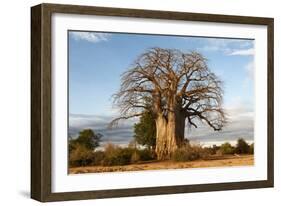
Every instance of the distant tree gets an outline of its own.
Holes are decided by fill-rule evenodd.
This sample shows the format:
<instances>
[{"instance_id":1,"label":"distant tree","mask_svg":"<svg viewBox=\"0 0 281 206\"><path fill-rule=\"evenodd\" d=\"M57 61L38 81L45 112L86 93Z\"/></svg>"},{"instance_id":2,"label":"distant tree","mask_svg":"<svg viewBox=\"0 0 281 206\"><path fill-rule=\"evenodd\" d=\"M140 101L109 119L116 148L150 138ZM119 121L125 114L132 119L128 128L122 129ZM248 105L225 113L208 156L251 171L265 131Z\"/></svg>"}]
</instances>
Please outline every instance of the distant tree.
<instances>
[{"instance_id":1,"label":"distant tree","mask_svg":"<svg viewBox=\"0 0 281 206\"><path fill-rule=\"evenodd\" d=\"M146 146L150 149L154 150L156 143L156 130L155 119L153 114L151 111L147 110L148 111L144 112L140 118L139 122L134 125L134 137L137 143L141 145Z\"/></svg>"},{"instance_id":2,"label":"distant tree","mask_svg":"<svg viewBox=\"0 0 281 206\"><path fill-rule=\"evenodd\" d=\"M86 149L93 150L99 146L102 136L100 133L95 133L93 130L89 129L85 129L81 131L80 130L78 138L74 140L71 141L73 141L72 144L76 144L83 145Z\"/></svg>"},{"instance_id":3,"label":"distant tree","mask_svg":"<svg viewBox=\"0 0 281 206\"><path fill-rule=\"evenodd\" d=\"M245 154L249 153L250 149L250 147L248 143L242 138L241 138L237 140L236 149L236 151L235 152L239 154Z\"/></svg>"},{"instance_id":4,"label":"distant tree","mask_svg":"<svg viewBox=\"0 0 281 206\"><path fill-rule=\"evenodd\" d=\"M235 148L229 143L227 142L225 143L220 146L220 150L222 154L233 154L235 152Z\"/></svg>"}]
</instances>

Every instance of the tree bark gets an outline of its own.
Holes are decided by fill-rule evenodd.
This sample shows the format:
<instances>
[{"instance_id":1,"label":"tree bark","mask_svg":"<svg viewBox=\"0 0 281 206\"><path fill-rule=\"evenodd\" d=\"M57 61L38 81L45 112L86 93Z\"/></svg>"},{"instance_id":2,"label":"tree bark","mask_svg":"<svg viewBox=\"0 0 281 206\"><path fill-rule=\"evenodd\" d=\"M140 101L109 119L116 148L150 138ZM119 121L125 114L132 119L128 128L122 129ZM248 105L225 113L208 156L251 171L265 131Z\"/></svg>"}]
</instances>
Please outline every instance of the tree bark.
<instances>
[{"instance_id":1,"label":"tree bark","mask_svg":"<svg viewBox=\"0 0 281 206\"><path fill-rule=\"evenodd\" d=\"M176 149L182 145L184 139L185 125L185 118L184 114L179 111L181 110L177 110L173 112L169 112L167 119L162 116L157 117L156 122L156 149L157 159L160 160L170 159L172 154Z\"/></svg>"},{"instance_id":2,"label":"tree bark","mask_svg":"<svg viewBox=\"0 0 281 206\"><path fill-rule=\"evenodd\" d=\"M158 160L162 160L166 159L167 155L167 122L166 118L162 115L159 115L156 119L156 152L157 158Z\"/></svg>"},{"instance_id":3,"label":"tree bark","mask_svg":"<svg viewBox=\"0 0 281 206\"><path fill-rule=\"evenodd\" d=\"M184 141L185 135L185 123L186 117L184 111L183 111L180 109L176 109L175 114L175 130L174 134L177 142L177 146L180 147L181 147Z\"/></svg>"}]
</instances>

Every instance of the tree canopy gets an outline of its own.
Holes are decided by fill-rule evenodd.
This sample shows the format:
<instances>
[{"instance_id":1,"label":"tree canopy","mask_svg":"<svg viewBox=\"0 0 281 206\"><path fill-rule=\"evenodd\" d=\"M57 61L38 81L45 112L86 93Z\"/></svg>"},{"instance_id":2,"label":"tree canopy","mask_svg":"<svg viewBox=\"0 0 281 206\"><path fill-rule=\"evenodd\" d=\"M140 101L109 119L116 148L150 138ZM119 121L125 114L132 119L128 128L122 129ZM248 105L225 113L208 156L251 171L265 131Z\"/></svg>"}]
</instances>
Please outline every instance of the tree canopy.
<instances>
[{"instance_id":1,"label":"tree canopy","mask_svg":"<svg viewBox=\"0 0 281 206\"><path fill-rule=\"evenodd\" d=\"M74 140L71 140L73 144L76 144L83 145L86 149L93 150L99 146L102 136L100 133L95 133L93 130L89 129L85 129L81 131L80 130L78 138Z\"/></svg>"}]
</instances>

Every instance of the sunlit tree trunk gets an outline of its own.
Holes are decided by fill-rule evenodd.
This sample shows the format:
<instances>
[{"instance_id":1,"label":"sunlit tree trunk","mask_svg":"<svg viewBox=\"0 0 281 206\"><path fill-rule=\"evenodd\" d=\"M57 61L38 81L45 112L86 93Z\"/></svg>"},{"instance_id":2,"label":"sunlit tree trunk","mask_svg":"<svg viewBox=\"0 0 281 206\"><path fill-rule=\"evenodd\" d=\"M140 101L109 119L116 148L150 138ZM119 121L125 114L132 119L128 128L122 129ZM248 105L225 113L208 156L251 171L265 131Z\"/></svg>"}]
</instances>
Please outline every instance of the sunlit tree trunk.
<instances>
[{"instance_id":1,"label":"sunlit tree trunk","mask_svg":"<svg viewBox=\"0 0 281 206\"><path fill-rule=\"evenodd\" d=\"M157 129L156 138L156 151L157 157L159 160L170 159L172 154L176 149L182 145L184 139L185 129L185 118L184 114L180 112L180 110L174 112L170 112L168 115L167 119L166 119L162 117L157 118L156 123L156 131Z\"/></svg>"},{"instance_id":2,"label":"sunlit tree trunk","mask_svg":"<svg viewBox=\"0 0 281 206\"><path fill-rule=\"evenodd\" d=\"M157 159L161 160L166 159L168 150L167 147L168 147L167 142L167 122L166 118L162 115L158 115L156 119L156 147L155 151L157 156Z\"/></svg>"}]
</instances>

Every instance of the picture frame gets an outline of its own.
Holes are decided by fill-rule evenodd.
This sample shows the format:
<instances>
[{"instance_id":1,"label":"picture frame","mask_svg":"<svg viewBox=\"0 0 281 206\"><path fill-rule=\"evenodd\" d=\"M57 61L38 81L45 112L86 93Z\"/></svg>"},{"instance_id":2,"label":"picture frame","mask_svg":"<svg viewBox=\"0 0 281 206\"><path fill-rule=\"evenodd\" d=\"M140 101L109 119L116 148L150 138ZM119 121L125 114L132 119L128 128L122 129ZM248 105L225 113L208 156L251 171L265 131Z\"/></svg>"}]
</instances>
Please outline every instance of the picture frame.
<instances>
[{"instance_id":1,"label":"picture frame","mask_svg":"<svg viewBox=\"0 0 281 206\"><path fill-rule=\"evenodd\" d=\"M254 17L208 14L161 11L100 7L71 5L49 4L41 4L31 8L31 198L42 202L75 200L105 198L169 194L198 192L230 190L273 187L274 183L274 76L273 68L274 56L274 22L273 18ZM52 141L54 114L52 110L53 92L57 85L53 84L53 78L52 62L55 58L52 53L52 48L55 43L52 38L53 24L52 17L55 14L63 14L83 16L113 17L124 18L134 21L137 19L145 19L147 22L153 19L160 20L168 20L171 25L175 21L198 23L217 23L234 25L238 24L246 27L249 25L266 27L267 35L266 43L267 55L266 62L267 68L264 69L267 75L267 104L266 108L267 112L267 120L264 121L267 127L266 168L266 178L262 180L255 180L230 182L208 183L177 185L170 185L105 189L59 192L54 192L52 189L54 179L53 174L54 165L52 159L57 153L53 154L52 146L54 142Z\"/></svg>"}]
</instances>

